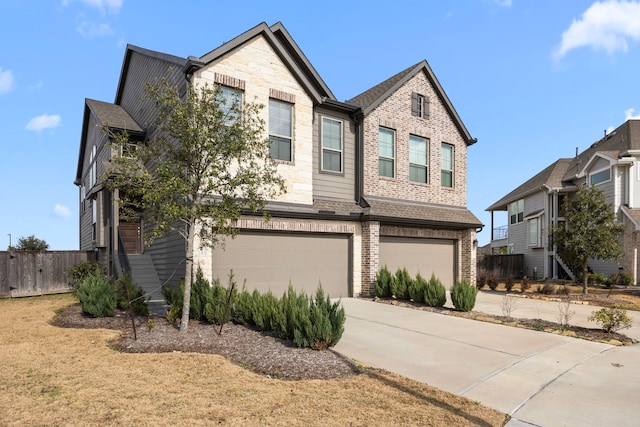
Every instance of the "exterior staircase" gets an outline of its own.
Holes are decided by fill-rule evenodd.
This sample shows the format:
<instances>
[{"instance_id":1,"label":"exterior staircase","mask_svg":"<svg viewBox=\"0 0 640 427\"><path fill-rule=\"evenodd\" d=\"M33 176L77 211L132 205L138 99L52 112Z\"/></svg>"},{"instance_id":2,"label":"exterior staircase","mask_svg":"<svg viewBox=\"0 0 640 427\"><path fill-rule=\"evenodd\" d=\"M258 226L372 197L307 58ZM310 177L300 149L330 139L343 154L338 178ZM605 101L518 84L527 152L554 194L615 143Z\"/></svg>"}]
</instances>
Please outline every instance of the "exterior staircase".
<instances>
[{"instance_id":1,"label":"exterior staircase","mask_svg":"<svg viewBox=\"0 0 640 427\"><path fill-rule=\"evenodd\" d=\"M128 258L131 271L131 276L135 283L143 289L146 296L145 298L150 302L160 302L164 303L164 297L163 297L159 279L154 265L151 256L147 254L137 254L133 255L128 255Z\"/></svg>"},{"instance_id":2,"label":"exterior staircase","mask_svg":"<svg viewBox=\"0 0 640 427\"><path fill-rule=\"evenodd\" d=\"M573 272L564 262L561 257L557 254L555 254L555 258L558 263L565 271L572 281L576 281L576 278Z\"/></svg>"}]
</instances>

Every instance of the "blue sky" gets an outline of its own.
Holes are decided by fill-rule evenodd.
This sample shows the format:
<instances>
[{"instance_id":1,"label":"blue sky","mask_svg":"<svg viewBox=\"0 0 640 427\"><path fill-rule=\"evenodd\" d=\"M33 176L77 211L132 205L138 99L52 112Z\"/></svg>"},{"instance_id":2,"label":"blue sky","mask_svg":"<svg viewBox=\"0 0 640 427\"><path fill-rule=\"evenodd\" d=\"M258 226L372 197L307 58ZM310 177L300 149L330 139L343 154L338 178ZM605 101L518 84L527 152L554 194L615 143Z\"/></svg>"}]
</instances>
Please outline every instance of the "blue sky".
<instances>
[{"instance_id":1,"label":"blue sky","mask_svg":"<svg viewBox=\"0 0 640 427\"><path fill-rule=\"evenodd\" d=\"M126 43L179 56L200 56L263 21L269 24L281 21L339 100L349 99L401 70L426 58L477 144L469 148L468 208L486 224L478 239L481 246L490 240L491 217L484 209L559 157L571 157L629 118L640 116L640 1L527 0L377 1L324 1L311 6L301 1L244 1L240 2L120 0L57 0L36 2L3 0L0 4L0 121L1 134L0 195L0 248L32 234L47 241L53 250L78 249L78 191L74 184L85 97L113 103ZM495 226L506 224L506 216L496 218Z\"/></svg>"}]
</instances>

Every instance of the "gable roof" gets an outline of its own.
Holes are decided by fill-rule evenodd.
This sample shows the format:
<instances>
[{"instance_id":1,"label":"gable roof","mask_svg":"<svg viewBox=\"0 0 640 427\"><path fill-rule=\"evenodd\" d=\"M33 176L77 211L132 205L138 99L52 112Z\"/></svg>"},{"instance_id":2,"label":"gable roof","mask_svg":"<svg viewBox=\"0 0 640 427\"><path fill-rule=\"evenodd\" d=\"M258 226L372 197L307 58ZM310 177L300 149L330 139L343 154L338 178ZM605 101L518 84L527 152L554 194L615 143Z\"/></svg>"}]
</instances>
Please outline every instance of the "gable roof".
<instances>
[{"instance_id":1,"label":"gable roof","mask_svg":"<svg viewBox=\"0 0 640 427\"><path fill-rule=\"evenodd\" d=\"M427 61L424 60L400 72L384 81L349 100L347 102L359 105L362 109L364 114L367 115L401 87L409 80L421 72L425 74L448 113L468 146L477 142L477 139L472 138L447 95L432 70Z\"/></svg>"},{"instance_id":2,"label":"gable roof","mask_svg":"<svg viewBox=\"0 0 640 427\"><path fill-rule=\"evenodd\" d=\"M119 105L104 102L90 99L85 99L85 104L77 169L76 176L74 184L79 185L81 184L83 169L83 162L86 150L88 129L91 115L95 117L97 123L101 126L107 126L111 129L118 130L126 130L131 136L143 137L145 133L144 129Z\"/></svg>"},{"instance_id":3,"label":"gable roof","mask_svg":"<svg viewBox=\"0 0 640 427\"><path fill-rule=\"evenodd\" d=\"M279 22L269 27L264 21L258 25L200 57L190 56L184 68L187 75L200 68L214 61L258 36L263 36L283 62L289 69L297 80L317 104L325 98L336 100L333 94L281 23Z\"/></svg>"}]
</instances>

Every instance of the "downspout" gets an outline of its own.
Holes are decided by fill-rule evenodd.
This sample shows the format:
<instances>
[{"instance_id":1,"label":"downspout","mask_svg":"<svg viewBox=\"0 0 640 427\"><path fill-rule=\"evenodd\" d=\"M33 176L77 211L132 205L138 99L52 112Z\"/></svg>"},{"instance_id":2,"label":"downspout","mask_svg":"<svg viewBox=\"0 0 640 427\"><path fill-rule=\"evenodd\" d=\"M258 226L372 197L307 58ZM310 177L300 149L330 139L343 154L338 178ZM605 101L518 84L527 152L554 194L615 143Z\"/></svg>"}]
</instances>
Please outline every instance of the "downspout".
<instances>
[{"instance_id":1,"label":"downspout","mask_svg":"<svg viewBox=\"0 0 640 427\"><path fill-rule=\"evenodd\" d=\"M354 121L355 129L355 140L356 148L355 153L356 157L355 162L356 169L355 174L355 202L362 205L362 200L364 193L364 149L363 144L364 138L363 134L364 130L363 122L364 116L361 110L359 110L351 115Z\"/></svg>"}]
</instances>

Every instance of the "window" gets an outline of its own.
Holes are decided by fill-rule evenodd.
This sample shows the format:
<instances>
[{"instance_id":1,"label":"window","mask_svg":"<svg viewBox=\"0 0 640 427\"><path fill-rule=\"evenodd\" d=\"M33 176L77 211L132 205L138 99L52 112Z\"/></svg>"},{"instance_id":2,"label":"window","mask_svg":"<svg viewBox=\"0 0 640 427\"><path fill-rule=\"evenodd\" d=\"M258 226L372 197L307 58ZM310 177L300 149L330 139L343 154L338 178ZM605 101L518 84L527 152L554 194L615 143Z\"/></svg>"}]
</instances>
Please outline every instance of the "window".
<instances>
[{"instance_id":1,"label":"window","mask_svg":"<svg viewBox=\"0 0 640 427\"><path fill-rule=\"evenodd\" d=\"M592 185L596 185L610 180L611 178L610 173L610 169L607 169L600 171L590 175L590 184Z\"/></svg>"},{"instance_id":2,"label":"window","mask_svg":"<svg viewBox=\"0 0 640 427\"><path fill-rule=\"evenodd\" d=\"M427 139L412 135L409 136L409 177L410 181L416 182L427 183L428 181L428 148Z\"/></svg>"},{"instance_id":3,"label":"window","mask_svg":"<svg viewBox=\"0 0 640 427\"><path fill-rule=\"evenodd\" d=\"M539 230L539 217L535 217L537 218L532 218L528 220L528 242L530 246L539 246L539 240L540 242L539 235L540 237Z\"/></svg>"},{"instance_id":4,"label":"window","mask_svg":"<svg viewBox=\"0 0 640 427\"><path fill-rule=\"evenodd\" d=\"M394 161L395 163L395 131L389 129L381 128L379 130L379 176L389 177L393 178L395 170Z\"/></svg>"},{"instance_id":5,"label":"window","mask_svg":"<svg viewBox=\"0 0 640 427\"><path fill-rule=\"evenodd\" d=\"M428 118L429 114L429 103L428 99L423 95L414 92L412 93L411 114L414 116L424 118Z\"/></svg>"},{"instance_id":6,"label":"window","mask_svg":"<svg viewBox=\"0 0 640 427\"><path fill-rule=\"evenodd\" d=\"M454 183L453 181L454 165L454 147L449 144L443 143L441 147L441 186L446 187L452 188Z\"/></svg>"},{"instance_id":7,"label":"window","mask_svg":"<svg viewBox=\"0 0 640 427\"><path fill-rule=\"evenodd\" d=\"M271 144L270 149L270 156L274 159L292 162L292 122L293 108L292 104L279 101L274 99L269 99L269 136Z\"/></svg>"},{"instance_id":8,"label":"window","mask_svg":"<svg viewBox=\"0 0 640 427\"><path fill-rule=\"evenodd\" d=\"M239 114L242 108L242 91L226 86L220 86L221 90L219 100L219 108L225 113L225 117L224 121L227 125L235 123L239 118Z\"/></svg>"},{"instance_id":9,"label":"window","mask_svg":"<svg viewBox=\"0 0 640 427\"><path fill-rule=\"evenodd\" d=\"M524 216L524 198L517 201L510 203L509 206L510 224L515 224L523 222Z\"/></svg>"},{"instance_id":10,"label":"window","mask_svg":"<svg viewBox=\"0 0 640 427\"><path fill-rule=\"evenodd\" d=\"M97 203L95 199L91 199L92 215L92 240L95 241L97 240L97 225L96 227L97 221Z\"/></svg>"},{"instance_id":11,"label":"window","mask_svg":"<svg viewBox=\"0 0 640 427\"><path fill-rule=\"evenodd\" d=\"M90 167L89 184L89 188L91 188L95 185L96 181L97 173L97 164L96 160L97 148L94 144L91 149L90 158Z\"/></svg>"},{"instance_id":12,"label":"window","mask_svg":"<svg viewBox=\"0 0 640 427\"><path fill-rule=\"evenodd\" d=\"M342 172L342 155L343 151L342 136L342 122L328 118L322 118L322 163L321 168L323 171Z\"/></svg>"}]
</instances>

